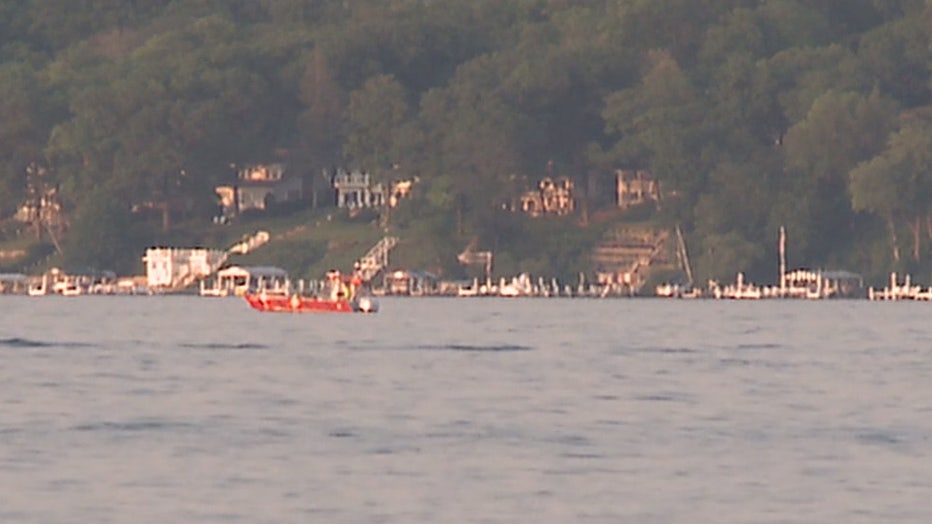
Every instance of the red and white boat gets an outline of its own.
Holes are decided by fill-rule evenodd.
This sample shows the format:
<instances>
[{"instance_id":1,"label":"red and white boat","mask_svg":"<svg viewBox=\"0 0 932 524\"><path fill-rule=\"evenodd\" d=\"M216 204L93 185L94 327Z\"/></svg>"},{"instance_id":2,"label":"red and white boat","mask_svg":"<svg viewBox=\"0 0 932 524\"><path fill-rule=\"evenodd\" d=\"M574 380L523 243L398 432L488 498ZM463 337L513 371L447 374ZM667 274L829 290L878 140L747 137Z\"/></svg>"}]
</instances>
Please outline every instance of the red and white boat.
<instances>
[{"instance_id":1,"label":"red and white boat","mask_svg":"<svg viewBox=\"0 0 932 524\"><path fill-rule=\"evenodd\" d=\"M370 296L358 293L361 287L361 281L354 277L348 281L344 280L338 271L332 270L327 273L325 288L320 295L307 295L299 293L293 293L287 290L261 290L257 292L248 292L243 295L251 307L259 311L272 312L304 312L373 313L378 310L378 302Z\"/></svg>"},{"instance_id":2,"label":"red and white boat","mask_svg":"<svg viewBox=\"0 0 932 524\"><path fill-rule=\"evenodd\" d=\"M353 299L341 298L332 299L313 296L305 296L297 294L273 293L260 292L246 293L244 297L251 307L257 310L267 312L291 312L295 313L308 312L363 313L375 313L378 308L377 302L372 298L367 296L358 297Z\"/></svg>"}]
</instances>

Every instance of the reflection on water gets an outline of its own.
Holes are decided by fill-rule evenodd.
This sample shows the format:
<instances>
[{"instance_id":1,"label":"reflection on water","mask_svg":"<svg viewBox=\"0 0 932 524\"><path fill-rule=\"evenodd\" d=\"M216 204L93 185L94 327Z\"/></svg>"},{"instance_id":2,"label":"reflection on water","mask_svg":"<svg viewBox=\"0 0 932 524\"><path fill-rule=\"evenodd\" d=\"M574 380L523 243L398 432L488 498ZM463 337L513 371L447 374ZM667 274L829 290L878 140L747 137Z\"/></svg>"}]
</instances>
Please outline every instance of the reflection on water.
<instances>
[{"instance_id":1,"label":"reflection on water","mask_svg":"<svg viewBox=\"0 0 932 524\"><path fill-rule=\"evenodd\" d=\"M932 480L925 465L932 461L932 329L924 303L788 302L739 303L695 301L551 299L385 299L376 315L299 315L254 313L242 300L170 297L0 297L0 521L22 522L932 522Z\"/></svg>"}]
</instances>

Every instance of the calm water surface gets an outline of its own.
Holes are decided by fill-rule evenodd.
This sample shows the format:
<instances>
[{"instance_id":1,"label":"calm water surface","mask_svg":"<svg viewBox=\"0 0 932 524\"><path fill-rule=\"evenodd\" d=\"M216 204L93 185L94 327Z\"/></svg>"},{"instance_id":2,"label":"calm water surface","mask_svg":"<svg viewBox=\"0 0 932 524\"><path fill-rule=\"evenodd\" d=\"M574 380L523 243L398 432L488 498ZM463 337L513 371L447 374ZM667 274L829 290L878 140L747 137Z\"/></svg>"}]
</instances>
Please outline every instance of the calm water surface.
<instances>
[{"instance_id":1,"label":"calm water surface","mask_svg":"<svg viewBox=\"0 0 932 524\"><path fill-rule=\"evenodd\" d=\"M378 315L253 313L242 300L187 297L0 297L0 522L110 522L424 522L849 523L932 522L932 305L919 303L823 302L760 302L551 299L382 299Z\"/></svg>"}]
</instances>

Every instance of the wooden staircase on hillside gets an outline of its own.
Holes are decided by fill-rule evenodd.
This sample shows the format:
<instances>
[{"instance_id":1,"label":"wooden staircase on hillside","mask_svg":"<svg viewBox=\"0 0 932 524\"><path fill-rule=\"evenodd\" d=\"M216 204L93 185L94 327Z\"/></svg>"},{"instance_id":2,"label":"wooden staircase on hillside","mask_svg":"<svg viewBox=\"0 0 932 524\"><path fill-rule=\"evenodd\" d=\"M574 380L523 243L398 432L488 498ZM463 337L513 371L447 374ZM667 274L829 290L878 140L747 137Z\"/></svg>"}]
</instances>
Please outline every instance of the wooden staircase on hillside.
<instances>
[{"instance_id":1,"label":"wooden staircase on hillside","mask_svg":"<svg viewBox=\"0 0 932 524\"><path fill-rule=\"evenodd\" d=\"M381 271L388 265L388 257L390 250L396 246L399 238L390 236L384 237L374 246L357 262L359 275L364 282L369 282Z\"/></svg>"},{"instance_id":2,"label":"wooden staircase on hillside","mask_svg":"<svg viewBox=\"0 0 932 524\"><path fill-rule=\"evenodd\" d=\"M608 233L603 241L595 247L592 256L597 281L601 284L626 286L631 293L637 293L647 280L652 266L669 264L666 245L669 235L668 231L656 231L652 229L639 227L620 226Z\"/></svg>"}]
</instances>

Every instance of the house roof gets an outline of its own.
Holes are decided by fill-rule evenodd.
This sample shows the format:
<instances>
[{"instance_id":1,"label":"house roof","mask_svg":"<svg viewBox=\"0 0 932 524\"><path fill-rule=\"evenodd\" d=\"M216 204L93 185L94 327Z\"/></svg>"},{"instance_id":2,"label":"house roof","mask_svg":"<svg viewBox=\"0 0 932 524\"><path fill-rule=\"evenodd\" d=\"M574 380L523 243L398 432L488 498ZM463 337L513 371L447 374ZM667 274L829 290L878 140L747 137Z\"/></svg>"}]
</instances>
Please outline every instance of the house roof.
<instances>
[{"instance_id":1,"label":"house roof","mask_svg":"<svg viewBox=\"0 0 932 524\"><path fill-rule=\"evenodd\" d=\"M859 274L844 270L813 270L802 268L787 272L787 277L795 277L808 276L812 278L819 276L825 279L836 280L859 280L863 277Z\"/></svg>"},{"instance_id":2,"label":"house roof","mask_svg":"<svg viewBox=\"0 0 932 524\"><path fill-rule=\"evenodd\" d=\"M405 270L396 270L391 273L392 278L414 278L422 280L436 280L440 277L433 273L425 270L411 269Z\"/></svg>"},{"instance_id":3,"label":"house roof","mask_svg":"<svg viewBox=\"0 0 932 524\"><path fill-rule=\"evenodd\" d=\"M857 280L863 277L859 274L855 273L845 270L830 270L826 271L821 271L823 278L826 278L836 280Z\"/></svg>"},{"instance_id":4,"label":"house roof","mask_svg":"<svg viewBox=\"0 0 932 524\"><path fill-rule=\"evenodd\" d=\"M265 277L287 277L288 273L284 269L272 266L230 266L217 272L218 276L242 276Z\"/></svg>"}]
</instances>

